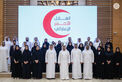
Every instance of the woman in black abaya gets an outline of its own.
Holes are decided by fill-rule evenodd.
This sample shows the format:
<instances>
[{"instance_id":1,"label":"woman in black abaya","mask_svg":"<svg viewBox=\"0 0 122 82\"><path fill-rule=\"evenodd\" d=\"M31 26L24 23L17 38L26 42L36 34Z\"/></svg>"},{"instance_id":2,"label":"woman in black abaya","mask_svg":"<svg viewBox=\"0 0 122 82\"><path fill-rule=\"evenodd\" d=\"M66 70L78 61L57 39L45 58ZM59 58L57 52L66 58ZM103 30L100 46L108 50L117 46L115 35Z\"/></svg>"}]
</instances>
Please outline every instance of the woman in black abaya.
<instances>
[{"instance_id":1,"label":"woman in black abaya","mask_svg":"<svg viewBox=\"0 0 122 82\"><path fill-rule=\"evenodd\" d=\"M46 52L48 48L47 49L46 44L43 44L42 49L41 47L42 57L42 68L43 66L42 72L46 72L46 68L45 57Z\"/></svg>"},{"instance_id":2,"label":"woman in black abaya","mask_svg":"<svg viewBox=\"0 0 122 82\"><path fill-rule=\"evenodd\" d=\"M14 78L22 78L22 64L21 66L22 58L22 54L20 49L18 45L15 47L15 50L13 54L12 60L14 61L13 65L12 76Z\"/></svg>"},{"instance_id":3,"label":"woman in black abaya","mask_svg":"<svg viewBox=\"0 0 122 82\"><path fill-rule=\"evenodd\" d=\"M31 58L31 51L30 53L29 48L27 44L25 47L25 49L22 56L23 70L23 79L27 79L31 78L31 72L30 68Z\"/></svg>"},{"instance_id":4,"label":"woman in black abaya","mask_svg":"<svg viewBox=\"0 0 122 82\"><path fill-rule=\"evenodd\" d=\"M42 68L43 70L42 63L43 61L41 60L43 60L42 55L42 54L41 50L39 46L37 46L36 49L32 54L32 62L33 66L32 71L32 77L35 79L41 79L42 77Z\"/></svg>"}]
</instances>

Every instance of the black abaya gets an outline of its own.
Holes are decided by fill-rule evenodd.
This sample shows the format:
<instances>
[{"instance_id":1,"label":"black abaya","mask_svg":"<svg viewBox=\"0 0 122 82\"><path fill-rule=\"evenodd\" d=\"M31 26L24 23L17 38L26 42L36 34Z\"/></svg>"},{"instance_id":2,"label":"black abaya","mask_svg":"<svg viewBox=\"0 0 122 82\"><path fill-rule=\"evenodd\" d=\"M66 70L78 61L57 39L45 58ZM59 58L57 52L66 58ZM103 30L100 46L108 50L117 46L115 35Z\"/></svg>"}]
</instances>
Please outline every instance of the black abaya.
<instances>
[{"instance_id":1,"label":"black abaya","mask_svg":"<svg viewBox=\"0 0 122 82\"><path fill-rule=\"evenodd\" d=\"M67 48L67 49L69 52L71 56L71 52L74 47L72 45L68 45ZM70 64L69 67L69 71L71 74L72 70L72 64Z\"/></svg>"},{"instance_id":2,"label":"black abaya","mask_svg":"<svg viewBox=\"0 0 122 82\"><path fill-rule=\"evenodd\" d=\"M105 58L104 51L100 50L97 50L96 53L95 58L96 68L95 70L96 72L95 71L96 75L95 73L97 79L98 78L104 79L104 66Z\"/></svg>"},{"instance_id":3,"label":"black abaya","mask_svg":"<svg viewBox=\"0 0 122 82\"><path fill-rule=\"evenodd\" d=\"M42 55L42 68L43 66L42 72L46 72L46 68L45 57L47 49L47 48L42 47L41 49Z\"/></svg>"},{"instance_id":4,"label":"black abaya","mask_svg":"<svg viewBox=\"0 0 122 82\"><path fill-rule=\"evenodd\" d=\"M41 79L42 77L42 72L43 66L42 68L42 63L43 57L42 59L42 54L41 50L36 50L32 55L32 65L33 63L32 72L32 77L36 79ZM40 61L37 63L34 61L36 60Z\"/></svg>"},{"instance_id":5,"label":"black abaya","mask_svg":"<svg viewBox=\"0 0 122 82\"><path fill-rule=\"evenodd\" d=\"M122 55L120 52L115 52L113 62L114 60L114 67L113 71L114 75L114 78L121 78L121 67L122 63L121 65L122 57L121 59ZM115 65L118 63L119 63L119 65Z\"/></svg>"},{"instance_id":6,"label":"black abaya","mask_svg":"<svg viewBox=\"0 0 122 82\"><path fill-rule=\"evenodd\" d=\"M55 48L57 55L57 61L58 61L59 52L60 52L62 48L61 44L57 44L57 46ZM60 68L58 64L59 63L56 63L56 72L59 72L60 71L59 67Z\"/></svg>"},{"instance_id":7,"label":"black abaya","mask_svg":"<svg viewBox=\"0 0 122 82\"><path fill-rule=\"evenodd\" d=\"M10 71L11 73L13 69L13 65L14 61L11 59L13 59L13 55L15 50L15 46L17 45L12 45L10 48L10 53L9 51L10 57L10 63L11 63L10 67Z\"/></svg>"},{"instance_id":8,"label":"black abaya","mask_svg":"<svg viewBox=\"0 0 122 82\"><path fill-rule=\"evenodd\" d=\"M31 77L31 71L30 67L31 61L31 52L28 50L24 50L22 57L23 67L23 78L26 79L32 78ZM27 64L23 63L25 62L29 62Z\"/></svg>"},{"instance_id":9,"label":"black abaya","mask_svg":"<svg viewBox=\"0 0 122 82\"><path fill-rule=\"evenodd\" d=\"M113 77L113 52L109 51L111 52L107 52L106 50L105 55L105 78L108 79L112 79ZM109 63L108 65L107 61L111 61L110 65Z\"/></svg>"},{"instance_id":10,"label":"black abaya","mask_svg":"<svg viewBox=\"0 0 122 82\"><path fill-rule=\"evenodd\" d=\"M18 63L13 62L15 63L13 63L12 76L14 78L22 78L22 64L21 66L22 58L22 54L20 50L15 50L13 54L13 56L12 60L14 61L14 60L18 62Z\"/></svg>"}]
</instances>

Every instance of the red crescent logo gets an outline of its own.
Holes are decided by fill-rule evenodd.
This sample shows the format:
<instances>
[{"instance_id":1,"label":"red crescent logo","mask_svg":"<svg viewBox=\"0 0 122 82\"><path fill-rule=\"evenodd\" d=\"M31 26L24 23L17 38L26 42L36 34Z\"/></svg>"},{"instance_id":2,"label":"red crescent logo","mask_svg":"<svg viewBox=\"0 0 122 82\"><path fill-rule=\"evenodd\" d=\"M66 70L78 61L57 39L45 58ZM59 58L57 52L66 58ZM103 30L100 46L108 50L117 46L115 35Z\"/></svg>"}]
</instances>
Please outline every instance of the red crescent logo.
<instances>
[{"instance_id":1,"label":"red crescent logo","mask_svg":"<svg viewBox=\"0 0 122 82\"><path fill-rule=\"evenodd\" d=\"M47 14L44 18L43 22L43 26L46 33L51 36L55 38L62 38L68 36L70 34L64 35L60 35L54 32L51 26L51 21L53 17L57 14L61 12L70 13L66 11L61 9L56 9L54 10L53 10L48 13Z\"/></svg>"}]
</instances>

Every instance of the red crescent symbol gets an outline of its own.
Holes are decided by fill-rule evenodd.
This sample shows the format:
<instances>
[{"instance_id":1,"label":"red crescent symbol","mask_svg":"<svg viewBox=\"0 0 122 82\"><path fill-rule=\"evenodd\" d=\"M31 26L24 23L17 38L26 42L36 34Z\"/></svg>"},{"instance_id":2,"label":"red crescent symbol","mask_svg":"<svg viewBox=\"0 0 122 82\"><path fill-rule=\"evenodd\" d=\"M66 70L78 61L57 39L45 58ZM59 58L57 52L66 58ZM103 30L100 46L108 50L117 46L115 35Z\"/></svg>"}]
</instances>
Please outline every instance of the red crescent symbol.
<instances>
[{"instance_id":1,"label":"red crescent symbol","mask_svg":"<svg viewBox=\"0 0 122 82\"><path fill-rule=\"evenodd\" d=\"M66 11L61 9L56 9L51 11L45 16L45 17L43 21L43 26L46 33L51 36L55 38L62 38L68 36L70 34L64 35L60 35L54 32L51 26L51 21L53 17L57 14L61 12L70 13Z\"/></svg>"}]
</instances>

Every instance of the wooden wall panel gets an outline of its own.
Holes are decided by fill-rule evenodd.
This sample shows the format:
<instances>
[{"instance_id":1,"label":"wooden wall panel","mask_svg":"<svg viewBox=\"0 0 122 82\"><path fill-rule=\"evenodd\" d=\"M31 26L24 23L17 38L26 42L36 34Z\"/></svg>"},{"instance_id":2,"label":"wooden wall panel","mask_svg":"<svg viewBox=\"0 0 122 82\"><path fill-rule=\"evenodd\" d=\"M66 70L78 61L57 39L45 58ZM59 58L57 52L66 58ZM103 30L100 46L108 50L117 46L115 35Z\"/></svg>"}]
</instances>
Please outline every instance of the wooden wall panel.
<instances>
[{"instance_id":1,"label":"wooden wall panel","mask_svg":"<svg viewBox=\"0 0 122 82\"><path fill-rule=\"evenodd\" d=\"M28 0L4 0L4 36L9 36L12 40L13 36L18 36L18 6L23 5L29 5L30 3L30 1Z\"/></svg>"},{"instance_id":2,"label":"wooden wall panel","mask_svg":"<svg viewBox=\"0 0 122 82\"><path fill-rule=\"evenodd\" d=\"M3 39L3 0L0 0L0 44L1 46L1 42Z\"/></svg>"},{"instance_id":3,"label":"wooden wall panel","mask_svg":"<svg viewBox=\"0 0 122 82\"><path fill-rule=\"evenodd\" d=\"M121 49L122 51L122 0L113 0L113 5L115 3L119 3L120 7L118 10L117 8L117 10L113 8L113 37L114 51L115 49L115 48L119 46Z\"/></svg>"},{"instance_id":4,"label":"wooden wall panel","mask_svg":"<svg viewBox=\"0 0 122 82\"><path fill-rule=\"evenodd\" d=\"M110 38L112 42L112 0L86 0L86 4L89 6L97 6L97 11L98 9L97 15L98 13L97 20L98 21L97 23L98 31L97 29L98 33L98 36L105 45L105 43L107 38Z\"/></svg>"}]
</instances>

